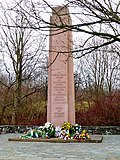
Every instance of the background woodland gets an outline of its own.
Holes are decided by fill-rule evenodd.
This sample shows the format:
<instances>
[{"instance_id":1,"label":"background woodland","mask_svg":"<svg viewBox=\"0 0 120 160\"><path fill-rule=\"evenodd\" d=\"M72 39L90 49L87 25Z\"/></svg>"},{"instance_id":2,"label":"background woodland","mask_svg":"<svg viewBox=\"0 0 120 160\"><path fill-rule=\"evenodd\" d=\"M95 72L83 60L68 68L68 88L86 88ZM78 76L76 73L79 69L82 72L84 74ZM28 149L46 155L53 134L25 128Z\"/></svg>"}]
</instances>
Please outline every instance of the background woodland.
<instances>
[{"instance_id":1,"label":"background woodland","mask_svg":"<svg viewBox=\"0 0 120 160\"><path fill-rule=\"evenodd\" d=\"M42 125L46 122L47 100L47 90L48 84L47 75L48 65L47 61L48 57L48 50L49 28L56 28L56 30L63 31L71 30L73 34L73 50L70 51L74 59L75 99L76 119L76 123L83 125L93 126L97 125L120 126L120 1L106 0L99 1L95 0L91 1L87 0L67 0L63 3L70 8L70 15L73 19L73 24L70 26L61 22L61 26L57 26L57 24L51 24L49 20L50 13L53 6L46 1L25 1L14 1L10 4L6 2L0 2L0 59L0 124L27 125Z\"/></svg>"}]
</instances>

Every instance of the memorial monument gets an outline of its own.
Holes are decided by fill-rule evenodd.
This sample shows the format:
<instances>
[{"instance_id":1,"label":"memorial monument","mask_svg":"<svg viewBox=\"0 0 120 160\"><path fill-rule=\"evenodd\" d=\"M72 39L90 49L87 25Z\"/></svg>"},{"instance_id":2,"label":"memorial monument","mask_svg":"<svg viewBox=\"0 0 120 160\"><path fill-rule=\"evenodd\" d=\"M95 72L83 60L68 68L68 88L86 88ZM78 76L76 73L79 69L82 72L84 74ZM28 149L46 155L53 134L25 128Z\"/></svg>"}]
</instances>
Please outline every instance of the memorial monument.
<instances>
[{"instance_id":1,"label":"memorial monument","mask_svg":"<svg viewBox=\"0 0 120 160\"><path fill-rule=\"evenodd\" d=\"M49 55L48 82L48 95L47 116L47 121L52 123L56 126L60 126L65 122L69 122L74 125L75 123L75 112L74 91L74 82L73 63L73 59L72 55L70 51L72 50L72 32L64 26L70 25L72 24L68 8L65 6L57 6L59 7L54 7L52 11L52 15L50 18L51 26L50 30L49 51ZM52 27L52 23L54 26L56 25L57 27Z\"/></svg>"}]
</instances>

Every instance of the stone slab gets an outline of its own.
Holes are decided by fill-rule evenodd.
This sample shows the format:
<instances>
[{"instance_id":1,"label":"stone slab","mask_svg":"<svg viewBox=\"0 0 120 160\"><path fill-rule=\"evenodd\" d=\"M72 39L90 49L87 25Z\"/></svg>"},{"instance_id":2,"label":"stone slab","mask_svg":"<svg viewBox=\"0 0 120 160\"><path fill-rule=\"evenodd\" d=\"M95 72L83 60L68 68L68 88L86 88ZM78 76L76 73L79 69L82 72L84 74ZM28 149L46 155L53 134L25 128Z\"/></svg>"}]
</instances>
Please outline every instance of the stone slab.
<instances>
[{"instance_id":1,"label":"stone slab","mask_svg":"<svg viewBox=\"0 0 120 160\"><path fill-rule=\"evenodd\" d=\"M55 138L46 139L40 138L25 139L19 138L9 138L8 141L12 141L25 142L43 142L58 143L101 143L103 139L103 136L101 135L91 135L89 140L80 140L72 139L66 140Z\"/></svg>"}]
</instances>

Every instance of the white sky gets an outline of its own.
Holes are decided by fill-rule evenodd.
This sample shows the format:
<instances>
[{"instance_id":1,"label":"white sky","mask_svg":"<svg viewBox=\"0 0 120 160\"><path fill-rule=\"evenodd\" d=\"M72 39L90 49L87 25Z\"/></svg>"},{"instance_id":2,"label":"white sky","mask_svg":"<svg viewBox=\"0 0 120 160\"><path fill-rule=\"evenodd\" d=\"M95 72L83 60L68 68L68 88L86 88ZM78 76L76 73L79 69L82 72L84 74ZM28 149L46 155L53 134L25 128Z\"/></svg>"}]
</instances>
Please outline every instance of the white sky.
<instances>
[{"instance_id":1,"label":"white sky","mask_svg":"<svg viewBox=\"0 0 120 160\"><path fill-rule=\"evenodd\" d=\"M45 1L51 5L61 5L65 4L64 0L47 0ZM12 3L10 2L16 2L14 1L19 2L21 0L0 0L0 3L6 3L4 2L10 3L8 2ZM32 0L33 2L37 2L38 1L42 2L44 0ZM29 0L25 0L23 1L27 1Z\"/></svg>"},{"instance_id":2,"label":"white sky","mask_svg":"<svg viewBox=\"0 0 120 160\"><path fill-rule=\"evenodd\" d=\"M65 0L47 0L45 1L52 5L61 5L65 4L64 1Z\"/></svg>"}]
</instances>

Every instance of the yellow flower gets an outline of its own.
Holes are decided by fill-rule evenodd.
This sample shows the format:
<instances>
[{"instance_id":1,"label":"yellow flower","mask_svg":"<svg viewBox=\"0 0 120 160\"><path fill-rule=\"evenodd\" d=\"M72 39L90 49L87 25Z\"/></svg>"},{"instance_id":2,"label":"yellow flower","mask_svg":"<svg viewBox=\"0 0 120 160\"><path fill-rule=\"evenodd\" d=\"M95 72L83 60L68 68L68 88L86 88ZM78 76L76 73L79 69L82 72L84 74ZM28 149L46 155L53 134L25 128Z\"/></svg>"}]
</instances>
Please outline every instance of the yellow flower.
<instances>
[{"instance_id":1,"label":"yellow flower","mask_svg":"<svg viewBox=\"0 0 120 160\"><path fill-rule=\"evenodd\" d=\"M86 130L84 130L81 132L85 134L86 132Z\"/></svg>"}]
</instances>

